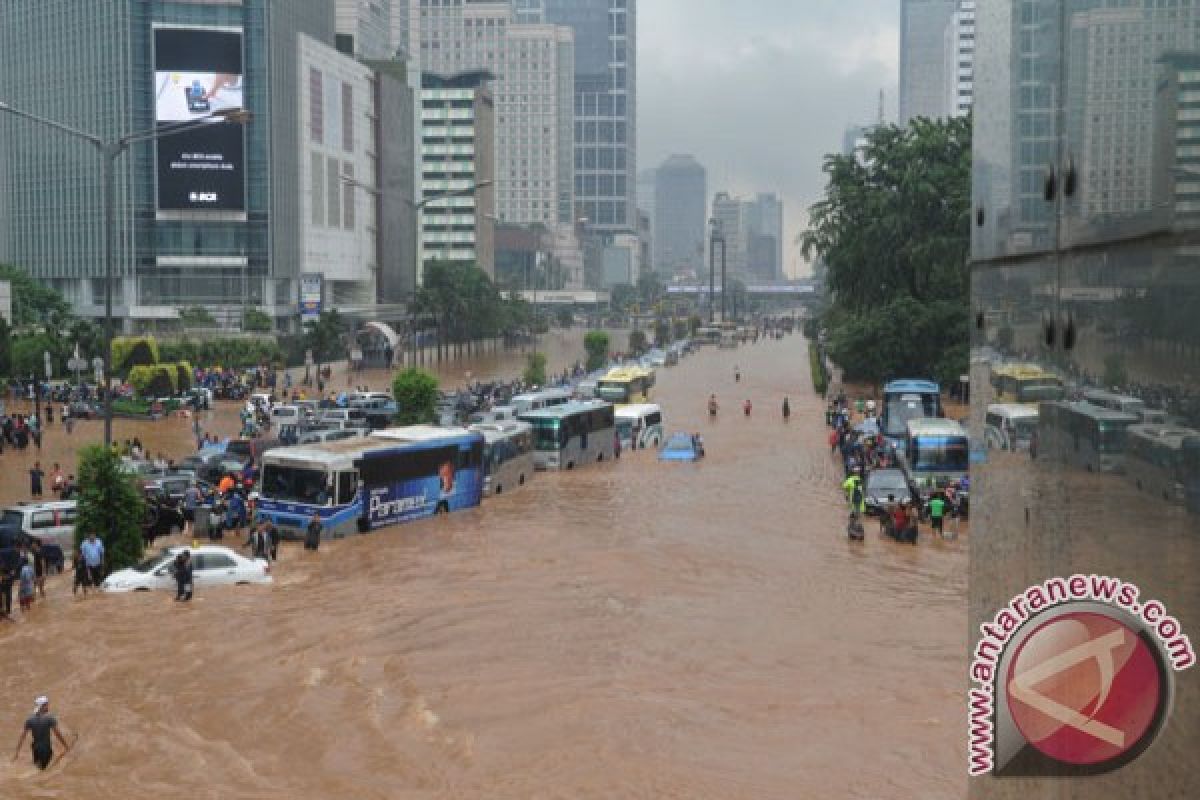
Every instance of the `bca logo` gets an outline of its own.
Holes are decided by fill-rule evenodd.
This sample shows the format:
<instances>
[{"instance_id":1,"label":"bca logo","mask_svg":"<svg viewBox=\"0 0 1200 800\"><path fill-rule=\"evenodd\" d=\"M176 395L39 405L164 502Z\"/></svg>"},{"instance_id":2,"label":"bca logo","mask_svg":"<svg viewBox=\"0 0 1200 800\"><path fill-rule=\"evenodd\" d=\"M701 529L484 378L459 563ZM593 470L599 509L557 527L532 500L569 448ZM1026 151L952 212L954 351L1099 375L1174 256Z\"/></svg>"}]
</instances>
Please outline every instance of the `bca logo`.
<instances>
[{"instance_id":1,"label":"bca logo","mask_svg":"<svg viewBox=\"0 0 1200 800\"><path fill-rule=\"evenodd\" d=\"M214 203L218 201L218 194L214 192L191 192L189 195L189 200L194 203Z\"/></svg>"}]
</instances>

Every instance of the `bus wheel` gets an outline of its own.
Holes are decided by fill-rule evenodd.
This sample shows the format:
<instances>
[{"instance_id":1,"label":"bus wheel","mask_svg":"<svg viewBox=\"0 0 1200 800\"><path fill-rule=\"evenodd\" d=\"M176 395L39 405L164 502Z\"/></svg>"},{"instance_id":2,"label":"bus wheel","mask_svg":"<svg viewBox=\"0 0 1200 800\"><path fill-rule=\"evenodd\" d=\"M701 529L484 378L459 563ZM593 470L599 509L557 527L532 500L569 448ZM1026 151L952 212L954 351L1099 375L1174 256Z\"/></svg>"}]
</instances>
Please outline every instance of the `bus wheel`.
<instances>
[{"instance_id":1,"label":"bus wheel","mask_svg":"<svg viewBox=\"0 0 1200 800\"><path fill-rule=\"evenodd\" d=\"M502 494L503 490L503 486L501 485L497 485L496 489L495 494L498 495Z\"/></svg>"},{"instance_id":2,"label":"bus wheel","mask_svg":"<svg viewBox=\"0 0 1200 800\"><path fill-rule=\"evenodd\" d=\"M444 501L440 501L435 510L435 514L444 514L448 512L448 504Z\"/></svg>"},{"instance_id":3,"label":"bus wheel","mask_svg":"<svg viewBox=\"0 0 1200 800\"><path fill-rule=\"evenodd\" d=\"M604 458L604 454L603 453L599 453L597 459L598 462L603 462Z\"/></svg>"},{"instance_id":4,"label":"bus wheel","mask_svg":"<svg viewBox=\"0 0 1200 800\"><path fill-rule=\"evenodd\" d=\"M572 470L574 466L574 462L568 462L567 465L567 470Z\"/></svg>"}]
</instances>

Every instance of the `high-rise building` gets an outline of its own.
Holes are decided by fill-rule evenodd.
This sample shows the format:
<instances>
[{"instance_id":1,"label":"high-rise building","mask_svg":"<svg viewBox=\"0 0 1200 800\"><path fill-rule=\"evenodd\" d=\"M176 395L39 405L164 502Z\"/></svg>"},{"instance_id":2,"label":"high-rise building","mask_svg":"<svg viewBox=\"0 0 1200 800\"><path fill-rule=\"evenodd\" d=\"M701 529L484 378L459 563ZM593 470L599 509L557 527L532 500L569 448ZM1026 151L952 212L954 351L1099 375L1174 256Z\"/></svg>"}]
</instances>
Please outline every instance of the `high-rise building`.
<instances>
[{"instance_id":1,"label":"high-rise building","mask_svg":"<svg viewBox=\"0 0 1200 800\"><path fill-rule=\"evenodd\" d=\"M493 129L495 112L493 96L487 84L494 76L482 70L452 76L422 75L421 187L424 204L420 216L421 231L418 284L431 262L474 264L494 276L494 186Z\"/></svg>"},{"instance_id":2,"label":"high-rise building","mask_svg":"<svg viewBox=\"0 0 1200 800\"><path fill-rule=\"evenodd\" d=\"M362 60L389 60L394 54L391 40L392 34L392 0L336 0L336 46L339 51Z\"/></svg>"},{"instance_id":3,"label":"high-rise building","mask_svg":"<svg viewBox=\"0 0 1200 800\"><path fill-rule=\"evenodd\" d=\"M916 117L938 118L948 116L951 110L947 107L946 40L947 27L952 23L958 0L901 0L900 27L899 121L903 126Z\"/></svg>"},{"instance_id":4,"label":"high-rise building","mask_svg":"<svg viewBox=\"0 0 1200 800\"><path fill-rule=\"evenodd\" d=\"M335 43L334 7L324 0L246 0L240 3L150 3L120 0L103 3L45 0L0 5L0 96L13 107L53 119L108 140L222 107L241 106L254 115L249 124L219 123L160 140L135 144L116 160L114 315L127 327L152 327L157 321L176 319L179 307L204 305L220 318L236 319L242 306L258 306L281 319L295 317L305 250L304 194L312 189L302 182L302 161L310 155L302 139L301 97L310 87L300 80L299 34L331 49ZM0 260L18 265L64 294L80 314L103 314L104 219L100 163L92 145L4 113L0 116ZM186 73L236 75L218 86L184 82ZM222 169L194 169L196 152ZM354 216L355 227L366 225L365 214Z\"/></svg>"},{"instance_id":5,"label":"high-rise building","mask_svg":"<svg viewBox=\"0 0 1200 800\"><path fill-rule=\"evenodd\" d=\"M706 171L691 155L672 155L658 168L655 195L654 268L658 273L668 276L678 273L696 273L703 267L706 241L707 201Z\"/></svg>"},{"instance_id":6,"label":"high-rise building","mask_svg":"<svg viewBox=\"0 0 1200 800\"><path fill-rule=\"evenodd\" d=\"M575 208L578 216L589 219L589 230L603 234L636 230L636 0L515 0L518 19L568 25L574 32L574 132Z\"/></svg>"},{"instance_id":7,"label":"high-rise building","mask_svg":"<svg viewBox=\"0 0 1200 800\"><path fill-rule=\"evenodd\" d=\"M727 276L731 278L744 278L746 273L747 239L747 205L741 199L726 192L717 192L713 198L711 216L725 242L725 267Z\"/></svg>"},{"instance_id":8,"label":"high-rise building","mask_svg":"<svg viewBox=\"0 0 1200 800\"><path fill-rule=\"evenodd\" d=\"M957 6L946 30L944 75L946 94L944 109L949 116L964 116L970 112L973 100L975 53L975 35L976 0L957 0Z\"/></svg>"},{"instance_id":9,"label":"high-rise building","mask_svg":"<svg viewBox=\"0 0 1200 800\"><path fill-rule=\"evenodd\" d=\"M496 76L492 85L496 105L495 136L497 217L509 224L571 225L575 218L572 174L574 65L574 37L570 28L552 24L518 22L511 2L432 2L428 0L408 0L408 32L412 56L425 72L451 76L482 69Z\"/></svg>"},{"instance_id":10,"label":"high-rise building","mask_svg":"<svg viewBox=\"0 0 1200 800\"><path fill-rule=\"evenodd\" d=\"M746 268L748 277L755 280L770 281L782 280L784 276L783 247L783 204L776 193L758 193L755 198L746 203Z\"/></svg>"}]
</instances>

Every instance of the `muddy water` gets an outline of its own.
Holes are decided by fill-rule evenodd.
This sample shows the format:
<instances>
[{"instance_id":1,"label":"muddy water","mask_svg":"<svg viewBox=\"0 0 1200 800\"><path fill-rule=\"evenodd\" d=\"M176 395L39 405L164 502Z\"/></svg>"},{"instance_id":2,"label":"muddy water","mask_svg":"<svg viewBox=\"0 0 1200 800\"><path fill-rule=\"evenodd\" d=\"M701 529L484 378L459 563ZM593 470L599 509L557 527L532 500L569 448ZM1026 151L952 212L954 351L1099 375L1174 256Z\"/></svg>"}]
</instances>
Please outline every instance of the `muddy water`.
<instances>
[{"instance_id":1,"label":"muddy water","mask_svg":"<svg viewBox=\"0 0 1200 800\"><path fill-rule=\"evenodd\" d=\"M47 691L69 730L80 733L78 749L47 775L34 774L24 753L18 765L0 765L0 796L82 798L163 796L275 798L807 798L955 797L963 794L963 676L965 672L965 541L896 546L870 532L866 545L848 545L818 400L811 391L800 337L730 351L705 351L660 374L657 393L671 428L703 431L710 455L702 465L659 465L648 452L626 453L618 464L538 477L529 487L472 511L327 545L314 558L288 548L276 568L276 586L204 591L186 608L161 595L73 598L61 581L28 619L0 626L0 730L15 736L32 696ZM704 400L714 390L725 407L716 423L706 419ZM794 418L785 426L778 408L787 393ZM750 420L738 408L748 397L756 407ZM743 382L733 383L733 364L741 364Z\"/></svg>"}]
</instances>

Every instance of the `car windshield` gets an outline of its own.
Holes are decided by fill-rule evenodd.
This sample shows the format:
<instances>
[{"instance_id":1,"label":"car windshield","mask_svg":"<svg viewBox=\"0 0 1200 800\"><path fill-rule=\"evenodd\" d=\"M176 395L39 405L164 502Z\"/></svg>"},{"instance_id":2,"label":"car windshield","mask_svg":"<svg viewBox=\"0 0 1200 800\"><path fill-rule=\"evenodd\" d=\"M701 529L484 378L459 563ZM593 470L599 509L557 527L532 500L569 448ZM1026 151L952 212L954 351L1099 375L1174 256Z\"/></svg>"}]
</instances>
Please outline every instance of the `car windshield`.
<instances>
[{"instance_id":1,"label":"car windshield","mask_svg":"<svg viewBox=\"0 0 1200 800\"><path fill-rule=\"evenodd\" d=\"M20 527L23 521L23 514L18 511L4 511L2 517L0 517L0 524Z\"/></svg>"},{"instance_id":2,"label":"car windshield","mask_svg":"<svg viewBox=\"0 0 1200 800\"><path fill-rule=\"evenodd\" d=\"M907 484L902 473L896 472L885 472L877 471L871 473L868 479L868 489L877 490L907 490Z\"/></svg>"},{"instance_id":3,"label":"car windshield","mask_svg":"<svg viewBox=\"0 0 1200 800\"><path fill-rule=\"evenodd\" d=\"M151 572L171 558L171 554L165 550L155 555L144 560L132 568L139 572L146 573Z\"/></svg>"},{"instance_id":4,"label":"car windshield","mask_svg":"<svg viewBox=\"0 0 1200 800\"><path fill-rule=\"evenodd\" d=\"M957 472L966 471L968 463L968 444L965 437L957 436L924 436L915 438L912 447L913 451L908 456L913 469L921 471L938 471Z\"/></svg>"},{"instance_id":5,"label":"car windshield","mask_svg":"<svg viewBox=\"0 0 1200 800\"><path fill-rule=\"evenodd\" d=\"M934 416L936 409L935 404L936 400L932 397L925 397L915 394L906 394L888 400L886 405L884 418L886 422L885 434L892 437L903 436L907 431L907 422L911 420Z\"/></svg>"}]
</instances>

